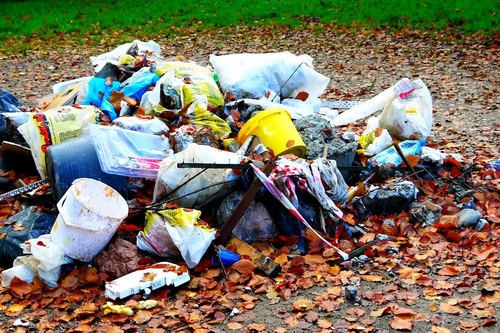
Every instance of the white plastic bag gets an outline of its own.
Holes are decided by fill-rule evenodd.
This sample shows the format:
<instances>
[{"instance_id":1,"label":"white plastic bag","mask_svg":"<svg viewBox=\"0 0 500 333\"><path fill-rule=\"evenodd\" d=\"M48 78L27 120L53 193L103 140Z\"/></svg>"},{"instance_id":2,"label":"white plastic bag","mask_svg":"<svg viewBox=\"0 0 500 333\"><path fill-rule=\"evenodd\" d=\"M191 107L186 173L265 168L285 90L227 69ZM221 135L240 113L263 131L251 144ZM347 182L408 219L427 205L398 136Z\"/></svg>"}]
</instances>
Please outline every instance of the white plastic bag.
<instances>
[{"instance_id":1,"label":"white plastic bag","mask_svg":"<svg viewBox=\"0 0 500 333\"><path fill-rule=\"evenodd\" d=\"M432 124L432 98L430 93L423 81L419 79L413 82L418 88L405 98L397 97L387 104L383 112L379 117L381 127L387 129L392 136L396 137L400 140L419 140L427 138L431 132Z\"/></svg>"},{"instance_id":2,"label":"white plastic bag","mask_svg":"<svg viewBox=\"0 0 500 333\"><path fill-rule=\"evenodd\" d=\"M104 67L107 62L111 63L115 65L119 65L121 58L127 55L127 51L136 44L137 48L138 54L145 54L148 52L154 52L161 55L161 49L160 45L153 41L143 42L137 40L132 41L134 42L124 44L117 47L111 51L97 56L89 57L96 73L100 71Z\"/></svg>"},{"instance_id":3,"label":"white plastic bag","mask_svg":"<svg viewBox=\"0 0 500 333\"><path fill-rule=\"evenodd\" d=\"M398 96L398 94L404 94L416 88L413 82L406 78L404 78L396 83L396 84L385 90L369 100L357 105L342 113L330 122L335 126L341 126L346 125L355 121L366 117L385 107L385 105Z\"/></svg>"},{"instance_id":4,"label":"white plastic bag","mask_svg":"<svg viewBox=\"0 0 500 333\"><path fill-rule=\"evenodd\" d=\"M241 163L242 157L234 153L219 150L208 146L194 144L189 144L187 149L166 158L161 163L155 188L154 195L154 200L174 190L187 180L199 173L203 169L197 168L178 168L177 164L182 162L191 163ZM229 177L235 177L234 173L229 169L208 169L177 190L169 198L177 197L194 192L210 185L213 185L228 180ZM179 205L186 208L190 208L204 201L217 192L224 185L216 185L208 188L202 191L186 196L175 201Z\"/></svg>"},{"instance_id":5,"label":"white plastic bag","mask_svg":"<svg viewBox=\"0 0 500 333\"><path fill-rule=\"evenodd\" d=\"M205 253L211 243L215 238L216 230L209 228L199 222L201 212L197 210L179 208L160 211L156 213L148 212L146 219L147 223L143 231L139 234L137 244L139 248L160 256L167 257L175 257L181 255L189 268L195 267L199 262Z\"/></svg>"},{"instance_id":6,"label":"white plastic bag","mask_svg":"<svg viewBox=\"0 0 500 333\"><path fill-rule=\"evenodd\" d=\"M282 86L281 95L285 97L295 97L300 92L305 91L311 96L317 97L324 91L330 79L315 71L312 63L313 59L307 55L297 56L289 52L252 54L247 53L218 56L210 54L210 61L217 73L223 92L232 92L236 99L251 98L265 98L267 93L271 93L270 98L275 102L279 102L279 96L273 99Z\"/></svg>"}]
</instances>

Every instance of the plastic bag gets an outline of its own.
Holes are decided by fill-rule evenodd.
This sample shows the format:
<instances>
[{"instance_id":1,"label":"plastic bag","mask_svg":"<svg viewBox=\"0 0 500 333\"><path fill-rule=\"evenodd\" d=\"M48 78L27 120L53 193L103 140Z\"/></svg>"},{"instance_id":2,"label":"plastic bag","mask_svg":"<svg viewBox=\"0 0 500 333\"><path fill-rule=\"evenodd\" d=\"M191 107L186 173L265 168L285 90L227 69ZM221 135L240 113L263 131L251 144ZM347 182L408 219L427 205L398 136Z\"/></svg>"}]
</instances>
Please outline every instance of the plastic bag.
<instances>
[{"instance_id":1,"label":"plastic bag","mask_svg":"<svg viewBox=\"0 0 500 333\"><path fill-rule=\"evenodd\" d=\"M135 117L119 117L112 122L112 124L124 129L140 132L148 134L158 135L162 135L168 132L169 130L168 126L156 117L150 119Z\"/></svg>"},{"instance_id":2,"label":"plastic bag","mask_svg":"<svg viewBox=\"0 0 500 333\"><path fill-rule=\"evenodd\" d=\"M7 133L6 139L9 141L25 146L29 146L26 141L21 134L18 129L18 127L28 122L30 113L26 112L15 112L11 113L2 113L2 117L5 122Z\"/></svg>"},{"instance_id":3,"label":"plastic bag","mask_svg":"<svg viewBox=\"0 0 500 333\"><path fill-rule=\"evenodd\" d=\"M369 100L357 105L342 113L337 117L331 121L332 125L337 126L341 126L346 125L355 121L366 117L385 107L385 105L395 98L400 94L404 96L415 89L415 84L407 78L404 78L396 83L396 84L385 90Z\"/></svg>"},{"instance_id":4,"label":"plastic bag","mask_svg":"<svg viewBox=\"0 0 500 333\"><path fill-rule=\"evenodd\" d=\"M218 137L215 135L211 129L207 128L197 125L189 124L191 125L184 125L178 128L175 132L171 138L172 143L172 147L176 153L180 152L187 149L190 144L195 143L200 145L204 145L219 149Z\"/></svg>"},{"instance_id":5,"label":"plastic bag","mask_svg":"<svg viewBox=\"0 0 500 333\"><path fill-rule=\"evenodd\" d=\"M423 81L419 79L413 82L418 88L413 92L404 98L397 97L387 104L383 112L379 117L381 127L387 129L391 135L401 140L419 140L427 138L431 132L432 124L432 98L430 93Z\"/></svg>"},{"instance_id":6,"label":"plastic bag","mask_svg":"<svg viewBox=\"0 0 500 333\"><path fill-rule=\"evenodd\" d=\"M272 101L279 102L280 96L274 98L281 88L281 96L294 98L300 92L305 91L311 96L319 96L325 89L330 79L315 71L313 65L313 59L307 55L296 56L289 52L252 54L247 53L218 56L210 54L210 62L214 67L223 91L232 93L236 99L251 98L265 98L269 92Z\"/></svg>"},{"instance_id":7,"label":"plastic bag","mask_svg":"<svg viewBox=\"0 0 500 333\"><path fill-rule=\"evenodd\" d=\"M199 262L212 242L215 238L216 230L212 229L201 223L199 219L201 212L197 210L180 208L178 209L165 210L155 213L147 212L146 217L146 225L144 229L138 236L137 243L139 248L160 256L173 257L181 255L189 268L195 267Z\"/></svg>"},{"instance_id":8,"label":"plastic bag","mask_svg":"<svg viewBox=\"0 0 500 333\"><path fill-rule=\"evenodd\" d=\"M143 42L138 40L134 40L133 42L124 44L117 47L111 51L97 56L90 57L93 66L96 73L100 71L108 62L119 66L121 58L126 57L127 53L132 53L131 50L132 50L139 55L144 54L148 52L153 52L161 55L161 49L160 45L153 41Z\"/></svg>"},{"instance_id":9,"label":"plastic bag","mask_svg":"<svg viewBox=\"0 0 500 333\"><path fill-rule=\"evenodd\" d=\"M231 177L236 177L231 169L208 169L203 172L178 189L180 185L200 172L200 168L178 168L177 164L181 162L198 163L240 163L242 158L234 153L226 152L207 146L198 145L193 143L189 145L187 149L181 152L168 157L162 161L160 167L154 193L154 200L161 197L167 193L177 189L171 197L189 194L211 185L226 181ZM206 200L218 191L223 185L209 187L202 191L175 200L176 203L183 207L190 208Z\"/></svg>"},{"instance_id":10,"label":"plastic bag","mask_svg":"<svg viewBox=\"0 0 500 333\"><path fill-rule=\"evenodd\" d=\"M281 107L287 110L291 116L292 119L299 119L305 116L312 114L312 110L308 108L297 108L289 105L272 102L264 100L247 99L243 99L235 102L228 103L225 108L229 110L234 109L238 109L242 114L243 118L249 119L253 116L252 113L254 112L263 111L272 108ZM229 111L226 111L226 114L229 114Z\"/></svg>"},{"instance_id":11,"label":"plastic bag","mask_svg":"<svg viewBox=\"0 0 500 333\"><path fill-rule=\"evenodd\" d=\"M2 88L0 91L0 113L5 113L6 115L10 113L15 114L21 111L17 108L22 105L15 96L6 90ZM0 143L7 138L8 134L8 128L4 119L5 117L0 117Z\"/></svg>"},{"instance_id":12,"label":"plastic bag","mask_svg":"<svg viewBox=\"0 0 500 333\"><path fill-rule=\"evenodd\" d=\"M227 122L218 117L207 110L208 105L208 101L206 95L198 95L195 100L190 106L187 110L184 117L189 119L191 123L196 125L200 125L204 127L210 128L213 132L218 138L223 138L231 133L231 129Z\"/></svg>"},{"instance_id":13,"label":"plastic bag","mask_svg":"<svg viewBox=\"0 0 500 333\"><path fill-rule=\"evenodd\" d=\"M29 113L29 121L25 124L18 127L19 131L29 145L38 171L42 178L46 178L45 153L49 146L55 144L62 142L81 135L86 129L89 123L94 123L99 121L101 112L93 106L87 106L82 108L70 107L66 106L51 109L42 113Z\"/></svg>"},{"instance_id":14,"label":"plastic bag","mask_svg":"<svg viewBox=\"0 0 500 333\"><path fill-rule=\"evenodd\" d=\"M13 216L7 219L0 230L0 234L7 233L7 236L0 240L0 262L2 263L2 267L10 267L15 259L23 253L21 246L27 240L38 237L44 234L48 234L56 219L55 214L51 214L43 211L35 211L36 207L34 206L30 206ZM12 224L23 227L24 229L16 231L12 229Z\"/></svg>"},{"instance_id":15,"label":"plastic bag","mask_svg":"<svg viewBox=\"0 0 500 333\"><path fill-rule=\"evenodd\" d=\"M92 125L90 131L102 170L106 173L132 177L149 178L153 179L157 176L160 164L163 159L173 153L170 149L170 145L168 139L159 136L132 131L113 126L108 126Z\"/></svg>"},{"instance_id":16,"label":"plastic bag","mask_svg":"<svg viewBox=\"0 0 500 333\"><path fill-rule=\"evenodd\" d=\"M92 78L88 85L88 91L87 96L85 100L81 105L93 105L97 107L101 107L102 110L107 112L111 119L112 120L116 119L117 115L115 110L113 106L108 101L113 91L120 91L120 84L118 81L114 81L111 85L106 84L106 79L98 78Z\"/></svg>"},{"instance_id":17,"label":"plastic bag","mask_svg":"<svg viewBox=\"0 0 500 333\"><path fill-rule=\"evenodd\" d=\"M394 144L391 136L386 129L381 129L379 134L377 137L377 130L371 132L363 135L358 139L358 142L362 148L357 150L358 154L362 153L366 156L373 156L383 151Z\"/></svg>"},{"instance_id":18,"label":"plastic bag","mask_svg":"<svg viewBox=\"0 0 500 333\"><path fill-rule=\"evenodd\" d=\"M43 235L35 239L31 239L21 245L25 254L29 254L31 255L18 257L14 262L14 266L22 265L26 265L50 287L56 287L61 270L61 266L72 261L71 259L65 259L64 253L52 240L51 235Z\"/></svg>"},{"instance_id":19,"label":"plastic bag","mask_svg":"<svg viewBox=\"0 0 500 333\"><path fill-rule=\"evenodd\" d=\"M128 82L123 83L127 83L121 90L124 94L125 97L131 97L136 99L140 101L145 93L148 89L148 88L154 84L156 84L159 79L158 75L154 72L150 72L148 68L143 68L147 70L145 71L141 70L133 75Z\"/></svg>"},{"instance_id":20,"label":"plastic bag","mask_svg":"<svg viewBox=\"0 0 500 333\"><path fill-rule=\"evenodd\" d=\"M233 233L236 237L245 242L250 243L261 241L267 241L271 238L279 235L279 230L272 217L262 202L257 201L253 201L238 222L233 231ZM245 193L240 191L235 191L226 196L222 201L217 210L216 217L220 224L224 223L229 217L240 202Z\"/></svg>"},{"instance_id":21,"label":"plastic bag","mask_svg":"<svg viewBox=\"0 0 500 333\"><path fill-rule=\"evenodd\" d=\"M200 66L193 63L179 62L167 62L155 71L160 77L169 72L174 71L174 76L182 82L181 88L182 90L182 94L176 93L182 96L182 106L187 107L192 103L193 103L198 95L206 95L208 104L207 108L211 111L215 111L218 110L224 106L224 99L216 83L213 78L212 73L209 69ZM177 83L175 86L179 86Z\"/></svg>"}]
</instances>

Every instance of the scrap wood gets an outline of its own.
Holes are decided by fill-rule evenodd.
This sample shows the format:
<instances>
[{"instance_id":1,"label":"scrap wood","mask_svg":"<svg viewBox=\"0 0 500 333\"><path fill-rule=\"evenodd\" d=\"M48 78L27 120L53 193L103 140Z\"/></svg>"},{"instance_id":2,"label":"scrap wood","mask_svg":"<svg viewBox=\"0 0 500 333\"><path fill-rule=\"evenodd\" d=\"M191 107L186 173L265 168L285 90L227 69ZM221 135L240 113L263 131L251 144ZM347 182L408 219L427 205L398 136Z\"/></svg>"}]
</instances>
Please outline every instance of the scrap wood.
<instances>
[{"instance_id":1,"label":"scrap wood","mask_svg":"<svg viewBox=\"0 0 500 333\"><path fill-rule=\"evenodd\" d=\"M236 253L240 255L244 255L250 257L250 260L264 273L271 278L275 277L280 273L282 269L281 265L276 262L270 258L264 255L256 249L250 245L246 243L234 236L229 239L226 246L234 245L236 248Z\"/></svg>"}]
</instances>

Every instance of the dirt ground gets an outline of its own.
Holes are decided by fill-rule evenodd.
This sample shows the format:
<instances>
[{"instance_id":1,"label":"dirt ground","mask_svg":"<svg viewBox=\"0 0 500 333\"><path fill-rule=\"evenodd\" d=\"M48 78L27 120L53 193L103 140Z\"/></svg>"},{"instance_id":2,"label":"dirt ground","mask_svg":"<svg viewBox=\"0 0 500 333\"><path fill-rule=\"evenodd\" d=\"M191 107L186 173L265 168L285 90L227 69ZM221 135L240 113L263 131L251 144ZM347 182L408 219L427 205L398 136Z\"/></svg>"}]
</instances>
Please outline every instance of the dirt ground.
<instances>
[{"instance_id":1,"label":"dirt ground","mask_svg":"<svg viewBox=\"0 0 500 333\"><path fill-rule=\"evenodd\" d=\"M433 95L434 125L430 140L439 144L444 151L462 153L468 158L499 158L500 134L500 50L486 46L482 40L437 41L415 35L411 36L386 35L382 33L373 35L294 32L274 34L270 32L254 31L241 28L231 35L193 36L180 37L172 40L159 38L155 40L163 47L164 56L182 55L206 66L210 54L223 54L247 52L267 52L288 51L298 54L306 53L313 57L316 70L332 79L327 90L321 98L325 100L339 100L362 101L374 96L404 77L423 80ZM25 56L1 56L0 61L0 86L8 90L29 106L35 106L38 99L52 92L50 87L55 83L94 74L88 57L110 50L107 48L86 48L82 45L55 50L30 52ZM292 303L298 299L313 299L323 293L331 284L326 283L321 287L317 286L304 290L300 289L294 292L291 299L271 304L265 295L257 295L261 300L253 309L244 314L243 326L253 323L267 323L266 330L271 332L279 327L286 327L288 332L307 332L319 329L304 318L294 327L287 326L284 320L292 314ZM413 332L439 332L434 326L446 327L456 332L459 320L474 319L465 311L459 316L438 311L431 311L431 305L445 302L445 296L432 299L419 298L415 301L395 300L393 302L422 314L424 319L415 323ZM333 332L352 325L354 315L346 313L349 308L356 307L367 311L356 323L361 325L360 320L369 317L370 312L384 307L364 298L360 304L340 303L338 309L332 312L319 312L320 317L334 323ZM421 292L423 287L419 285L407 285L384 271L382 282L370 282L359 280L358 292L377 291L384 293L397 281L400 290ZM483 290L476 284L467 290L455 291L448 299L479 296ZM382 316L375 319L372 325L382 332L394 331L389 324L391 316ZM376 269L376 260L366 267L354 265L350 267L358 274L367 268ZM500 328L493 326L477 328L476 332L497 332ZM431 278L441 279L435 272L439 267L425 267ZM441 321L437 326L431 318L438 313ZM230 331L226 326L217 326L216 331ZM464 257L455 259L462 263L467 255L462 252ZM494 305L498 312L500 306Z\"/></svg>"}]
</instances>

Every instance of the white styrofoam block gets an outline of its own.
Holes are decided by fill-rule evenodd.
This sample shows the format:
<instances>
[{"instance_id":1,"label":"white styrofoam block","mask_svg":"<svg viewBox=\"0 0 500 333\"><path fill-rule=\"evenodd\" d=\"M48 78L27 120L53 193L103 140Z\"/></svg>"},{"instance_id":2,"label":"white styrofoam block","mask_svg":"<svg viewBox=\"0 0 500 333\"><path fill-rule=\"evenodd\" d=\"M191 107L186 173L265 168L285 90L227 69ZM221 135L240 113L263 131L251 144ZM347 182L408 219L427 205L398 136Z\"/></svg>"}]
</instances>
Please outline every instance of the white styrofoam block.
<instances>
[{"instance_id":1,"label":"white styrofoam block","mask_svg":"<svg viewBox=\"0 0 500 333\"><path fill-rule=\"evenodd\" d=\"M114 300L118 298L122 298L139 293L140 291L150 287L153 290L157 289L166 285L173 285L176 287L189 281L190 277L188 271L178 276L176 272L164 272L162 268L150 268L133 272L114 280L106 285L105 292L106 297ZM152 266L167 265L175 267L176 269L180 266L166 262L161 262ZM153 278L143 279L147 273L154 274Z\"/></svg>"}]
</instances>

